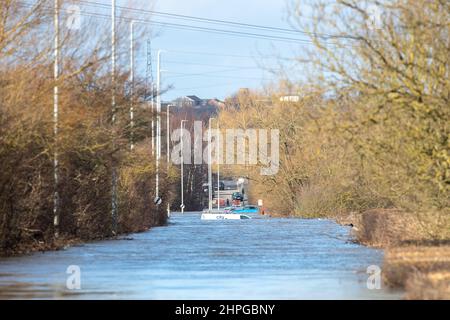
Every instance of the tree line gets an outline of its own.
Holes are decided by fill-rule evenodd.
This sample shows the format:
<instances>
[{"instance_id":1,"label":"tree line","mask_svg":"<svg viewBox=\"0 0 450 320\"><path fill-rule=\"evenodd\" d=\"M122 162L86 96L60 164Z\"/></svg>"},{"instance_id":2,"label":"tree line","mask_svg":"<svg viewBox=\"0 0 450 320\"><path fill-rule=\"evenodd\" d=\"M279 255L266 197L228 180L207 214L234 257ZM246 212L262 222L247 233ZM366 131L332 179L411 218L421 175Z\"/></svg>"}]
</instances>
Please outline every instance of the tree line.
<instances>
[{"instance_id":1,"label":"tree line","mask_svg":"<svg viewBox=\"0 0 450 320\"><path fill-rule=\"evenodd\" d=\"M241 174L248 174L251 180L254 199L264 196L265 204L274 214L285 215L295 214L306 217L337 216L362 212L376 208L396 208L412 219L419 233L431 238L448 238L450 221L450 126L449 81L450 36L450 5L448 1L407 0L379 1L340 0L331 2L318 0L310 4L294 1L289 4L290 21L298 30L307 34L313 45L304 47L288 73L299 80L283 76L280 82L261 90L241 91L228 99L227 108L220 115L220 123L233 123L242 128L280 128L280 170L276 176L260 176L258 166L228 169Z\"/></svg>"},{"instance_id":2,"label":"tree line","mask_svg":"<svg viewBox=\"0 0 450 320\"><path fill-rule=\"evenodd\" d=\"M62 20L60 31L61 73L56 84L53 75L54 47L53 1L39 0L27 5L22 1L6 0L0 2L0 160L2 169L0 173L0 253L7 254L30 250L52 248L71 240L99 239L116 234L144 230L152 226L163 224L166 218L165 210L154 205L155 187L155 164L150 145L150 123L153 116L148 101L153 92L143 78L136 77L134 95L130 94L128 55L128 26L121 19L117 24L116 116L116 122L112 124L111 91L111 40L110 21L84 17L81 30L71 30ZM161 166L161 178L160 192L165 200L169 200L173 193L172 187L178 175L175 170ZM112 211L112 169L117 169L117 191L118 207L117 230L114 230ZM53 203L55 188L59 193L60 238L55 238ZM54 135L53 96L55 83L59 88L59 103L58 136ZM58 183L55 187L53 162L55 151L58 155ZM129 107L131 103L136 104L134 127L130 127ZM130 152L131 136L136 147Z\"/></svg>"}]
</instances>

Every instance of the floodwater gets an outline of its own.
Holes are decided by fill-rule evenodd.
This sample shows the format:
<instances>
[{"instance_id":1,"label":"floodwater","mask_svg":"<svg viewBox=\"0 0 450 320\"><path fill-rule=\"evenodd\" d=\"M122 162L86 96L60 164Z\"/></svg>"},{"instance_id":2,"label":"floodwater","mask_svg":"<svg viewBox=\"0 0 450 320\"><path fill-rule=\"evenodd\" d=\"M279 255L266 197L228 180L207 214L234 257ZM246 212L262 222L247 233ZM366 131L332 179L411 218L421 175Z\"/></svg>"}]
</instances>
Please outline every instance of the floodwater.
<instances>
[{"instance_id":1,"label":"floodwater","mask_svg":"<svg viewBox=\"0 0 450 320\"><path fill-rule=\"evenodd\" d=\"M32 299L397 299L402 295L383 288L370 290L367 286L367 268L372 265L382 265L383 251L355 244L351 241L350 230L329 220L320 220L261 218L242 220L202 221L199 213L172 214L167 226L154 228L147 232L130 235L123 239L89 243L60 251L30 254L26 256L0 259L0 298ZM67 273L69 266L79 266L80 275ZM67 289L67 279L72 286L79 280L80 289Z\"/></svg>"}]
</instances>

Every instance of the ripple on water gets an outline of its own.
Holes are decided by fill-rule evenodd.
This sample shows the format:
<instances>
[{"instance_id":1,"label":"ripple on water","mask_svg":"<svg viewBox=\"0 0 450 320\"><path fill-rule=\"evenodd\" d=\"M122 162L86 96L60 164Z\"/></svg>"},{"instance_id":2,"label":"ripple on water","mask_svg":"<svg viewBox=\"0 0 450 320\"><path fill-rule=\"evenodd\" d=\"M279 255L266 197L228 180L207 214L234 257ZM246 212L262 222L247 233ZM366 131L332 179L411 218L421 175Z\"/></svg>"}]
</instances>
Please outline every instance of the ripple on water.
<instances>
[{"instance_id":1,"label":"ripple on water","mask_svg":"<svg viewBox=\"0 0 450 320\"><path fill-rule=\"evenodd\" d=\"M129 235L130 241L100 241L70 248L64 251L42 253L0 260L0 298L115 299L125 298L146 299L370 299L395 299L401 297L399 293L383 290L368 290L366 286L367 275L365 271L370 264L382 265L383 251L364 247L350 241L349 228L340 226L329 220L280 219L270 218L230 221L200 221L200 214L191 214L173 214L167 227L154 228L144 233ZM65 288L67 277L66 270L69 265L78 265L81 269L81 291L72 291Z\"/></svg>"}]
</instances>

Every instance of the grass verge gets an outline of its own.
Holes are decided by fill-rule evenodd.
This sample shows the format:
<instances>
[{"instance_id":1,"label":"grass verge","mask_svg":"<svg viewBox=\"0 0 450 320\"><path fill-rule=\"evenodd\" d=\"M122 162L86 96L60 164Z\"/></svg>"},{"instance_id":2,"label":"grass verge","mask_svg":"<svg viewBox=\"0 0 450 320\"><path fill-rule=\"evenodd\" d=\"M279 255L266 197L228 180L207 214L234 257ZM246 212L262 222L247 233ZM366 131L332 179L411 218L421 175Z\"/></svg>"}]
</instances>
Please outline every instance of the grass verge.
<instances>
[{"instance_id":1,"label":"grass verge","mask_svg":"<svg viewBox=\"0 0 450 320\"><path fill-rule=\"evenodd\" d=\"M385 248L384 265L382 271L384 283L391 288L403 288L405 292L405 299L450 299L450 240L442 239L437 240L423 229L414 216L398 210L390 209L379 209L367 211L358 216L353 218L351 222L354 226L354 234L358 241L366 245Z\"/></svg>"}]
</instances>

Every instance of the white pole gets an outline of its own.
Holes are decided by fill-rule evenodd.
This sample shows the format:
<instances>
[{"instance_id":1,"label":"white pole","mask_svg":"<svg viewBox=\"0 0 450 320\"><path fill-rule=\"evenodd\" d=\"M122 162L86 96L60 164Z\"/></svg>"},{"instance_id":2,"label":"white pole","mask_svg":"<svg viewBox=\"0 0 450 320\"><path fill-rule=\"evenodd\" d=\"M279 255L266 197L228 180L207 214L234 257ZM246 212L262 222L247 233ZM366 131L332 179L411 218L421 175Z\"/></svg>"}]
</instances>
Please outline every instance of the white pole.
<instances>
[{"instance_id":1,"label":"white pole","mask_svg":"<svg viewBox=\"0 0 450 320\"><path fill-rule=\"evenodd\" d=\"M152 152L152 156L156 155L155 154L155 138L154 113L155 109L154 102L154 94L155 92L154 83L151 83L151 112L152 116L151 125L151 140Z\"/></svg>"},{"instance_id":2,"label":"white pole","mask_svg":"<svg viewBox=\"0 0 450 320\"><path fill-rule=\"evenodd\" d=\"M54 128L55 145L54 160L54 202L53 206L54 220L54 234L55 238L59 238L59 200L58 185L59 181L58 162L58 153L57 149L58 135L59 97L59 90L58 83L60 70L59 69L59 0L55 0L54 21L54 82L55 80L54 89L54 108L53 112Z\"/></svg>"},{"instance_id":3,"label":"white pole","mask_svg":"<svg viewBox=\"0 0 450 320\"><path fill-rule=\"evenodd\" d=\"M219 126L219 122L217 119L217 146L216 150L217 154L216 156L217 166L217 189L218 187L217 194L217 209L220 210L220 168L220 158L219 154L220 150L220 135Z\"/></svg>"},{"instance_id":4,"label":"white pole","mask_svg":"<svg viewBox=\"0 0 450 320\"><path fill-rule=\"evenodd\" d=\"M167 166L167 170L169 169L170 157L170 106L168 103L166 111L166 150Z\"/></svg>"},{"instance_id":5,"label":"white pole","mask_svg":"<svg viewBox=\"0 0 450 320\"><path fill-rule=\"evenodd\" d=\"M209 118L208 131L208 172L209 200L209 206L208 208L211 213L212 210L212 164L211 141L211 120L215 118Z\"/></svg>"},{"instance_id":6,"label":"white pole","mask_svg":"<svg viewBox=\"0 0 450 320\"><path fill-rule=\"evenodd\" d=\"M157 137L156 141L157 145L156 156L156 197L159 197L159 164L161 153L161 119L160 115L161 109L161 92L160 88L161 74L161 50L158 50L157 57L157 90L156 94L157 102Z\"/></svg>"},{"instance_id":7,"label":"white pole","mask_svg":"<svg viewBox=\"0 0 450 320\"><path fill-rule=\"evenodd\" d=\"M181 183L181 212L184 213L184 140L184 122L186 122L186 120L181 120L182 137L181 138Z\"/></svg>"},{"instance_id":8,"label":"white pole","mask_svg":"<svg viewBox=\"0 0 450 320\"><path fill-rule=\"evenodd\" d=\"M130 130L131 130L130 134L131 138L130 149L133 150L134 148L134 25L135 21L131 21L130 26L130 97L131 101L130 106Z\"/></svg>"},{"instance_id":9,"label":"white pole","mask_svg":"<svg viewBox=\"0 0 450 320\"><path fill-rule=\"evenodd\" d=\"M116 1L112 0L112 22L111 27L112 33L111 38L112 54L111 58L112 68L111 72L112 84L112 121L114 125L116 118L116 105L115 96L116 92L115 83L116 59L116 21L115 23L116 15Z\"/></svg>"},{"instance_id":10,"label":"white pole","mask_svg":"<svg viewBox=\"0 0 450 320\"><path fill-rule=\"evenodd\" d=\"M113 130L114 132L114 125L116 121L116 81L115 77L116 69L116 1L112 0L112 13L111 11L112 21L111 28L112 32L111 36L112 54L111 60L112 64L111 76L112 80L112 98L111 102L112 112L112 120ZM117 175L116 168L117 167L113 166L112 171L112 209L113 229L113 233L116 234L117 214ZM113 132L113 148L115 148L115 133Z\"/></svg>"},{"instance_id":11,"label":"white pole","mask_svg":"<svg viewBox=\"0 0 450 320\"><path fill-rule=\"evenodd\" d=\"M153 70L152 66L153 64L152 60L151 47L151 42L148 38L147 43L147 72L146 76L148 77L147 81L149 81L151 88L151 94L150 98L151 108L151 152L152 156L155 156L155 144L154 113L155 109L154 102L155 88L153 78Z\"/></svg>"}]
</instances>

